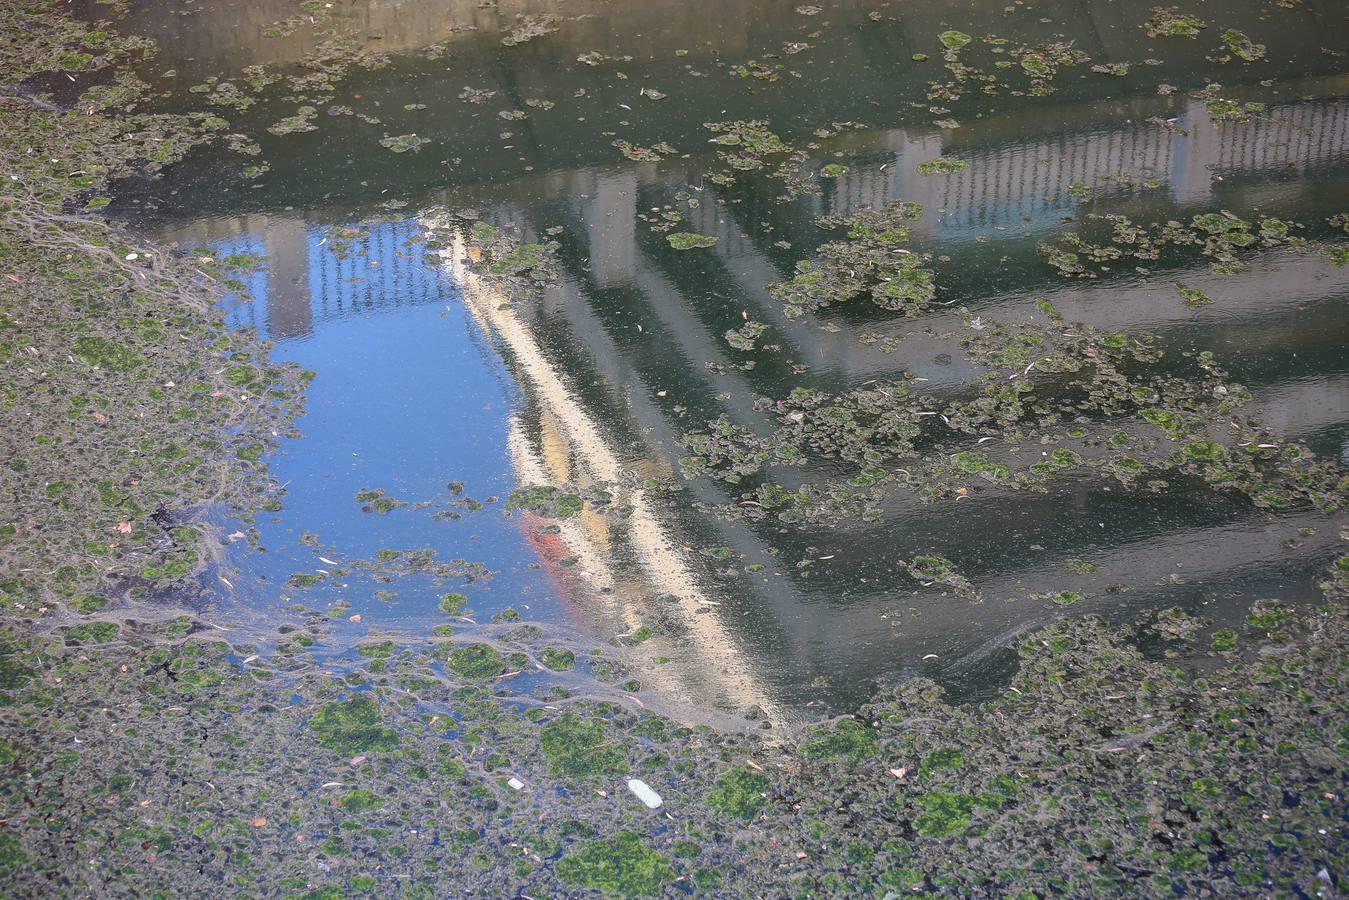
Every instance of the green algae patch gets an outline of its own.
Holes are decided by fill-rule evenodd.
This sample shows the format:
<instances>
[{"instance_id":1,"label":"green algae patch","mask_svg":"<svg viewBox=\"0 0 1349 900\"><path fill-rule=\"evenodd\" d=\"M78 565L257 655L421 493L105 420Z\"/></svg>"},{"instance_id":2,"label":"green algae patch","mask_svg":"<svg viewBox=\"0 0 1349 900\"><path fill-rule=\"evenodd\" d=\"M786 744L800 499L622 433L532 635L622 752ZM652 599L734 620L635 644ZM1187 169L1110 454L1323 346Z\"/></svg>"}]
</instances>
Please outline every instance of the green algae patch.
<instances>
[{"instance_id":1,"label":"green algae patch","mask_svg":"<svg viewBox=\"0 0 1349 900\"><path fill-rule=\"evenodd\" d=\"M769 286L770 293L786 306L785 313L793 319L805 313L864 297L880 308L915 315L925 309L935 296L934 273L926 265L928 258L904 248L911 236L910 222L923 215L919 204L895 202L880 209L864 209L850 215L825 216L816 221L821 227L847 229L846 239L830 242L819 247L819 260L802 260L797 263L795 275L789 280Z\"/></svg>"},{"instance_id":2,"label":"green algae patch","mask_svg":"<svg viewBox=\"0 0 1349 900\"><path fill-rule=\"evenodd\" d=\"M563 856L555 865L556 876L563 884L597 890L626 897L653 896L659 894L663 885L675 877L668 858L644 845L636 832L620 831L609 838L585 842L580 848Z\"/></svg>"},{"instance_id":3,"label":"green algae patch","mask_svg":"<svg viewBox=\"0 0 1349 900\"><path fill-rule=\"evenodd\" d=\"M921 772L925 777L949 770L960 769L964 764L964 758L963 753L959 748L951 747L934 751L924 758L921 765Z\"/></svg>"},{"instance_id":4,"label":"green algae patch","mask_svg":"<svg viewBox=\"0 0 1349 900\"><path fill-rule=\"evenodd\" d=\"M441 612L449 615L456 616L463 612L467 605L468 599L466 595L456 592L451 592L442 595L439 602L439 608Z\"/></svg>"},{"instance_id":5,"label":"green algae patch","mask_svg":"<svg viewBox=\"0 0 1349 900\"><path fill-rule=\"evenodd\" d=\"M963 831L969 827L974 803L973 799L962 794L946 792L931 792L920 798L919 804L924 811L913 820L914 830L921 836L929 838L944 838Z\"/></svg>"},{"instance_id":6,"label":"green algae patch","mask_svg":"<svg viewBox=\"0 0 1349 900\"><path fill-rule=\"evenodd\" d=\"M718 237L686 232L677 232L666 235L666 240L674 250L687 250L707 248L714 246L718 242Z\"/></svg>"},{"instance_id":7,"label":"green algae patch","mask_svg":"<svg viewBox=\"0 0 1349 900\"><path fill-rule=\"evenodd\" d=\"M540 661L544 666L553 671L566 671L575 668L575 651L563 648L549 647L544 649L540 655Z\"/></svg>"},{"instance_id":8,"label":"green algae patch","mask_svg":"<svg viewBox=\"0 0 1349 900\"><path fill-rule=\"evenodd\" d=\"M924 584L940 584L950 588L960 595L972 599L977 599L979 595L969 580L958 573L953 563L944 557L928 554L917 556L910 562L904 564L906 569L912 577Z\"/></svg>"},{"instance_id":9,"label":"green algae patch","mask_svg":"<svg viewBox=\"0 0 1349 900\"><path fill-rule=\"evenodd\" d=\"M706 804L712 811L731 818L751 819L766 806L766 794L770 786L768 778L763 774L742 766L727 772L718 778L713 789L707 796Z\"/></svg>"},{"instance_id":10,"label":"green algae patch","mask_svg":"<svg viewBox=\"0 0 1349 900\"><path fill-rule=\"evenodd\" d=\"M361 812L380 808L385 804L385 800L378 795L366 789L357 789L347 793L340 798L338 805L346 812Z\"/></svg>"},{"instance_id":11,"label":"green algae patch","mask_svg":"<svg viewBox=\"0 0 1349 900\"><path fill-rule=\"evenodd\" d=\"M856 762L875 756L879 749L878 740L873 730L860 722L844 719L831 728L817 729L801 749L802 754L808 758L829 760L842 759Z\"/></svg>"},{"instance_id":12,"label":"green algae patch","mask_svg":"<svg viewBox=\"0 0 1349 900\"><path fill-rule=\"evenodd\" d=\"M1142 27L1149 38L1170 37L1197 38L1202 30L1208 27L1206 22L1193 15L1181 13L1177 7L1153 7L1151 14Z\"/></svg>"},{"instance_id":13,"label":"green algae patch","mask_svg":"<svg viewBox=\"0 0 1349 900\"><path fill-rule=\"evenodd\" d=\"M395 153L418 152L424 144L430 143L429 139L422 138L414 133L395 136L384 136L380 141L380 145Z\"/></svg>"},{"instance_id":14,"label":"green algae patch","mask_svg":"<svg viewBox=\"0 0 1349 900\"><path fill-rule=\"evenodd\" d=\"M928 160L917 164L916 169L919 175L953 174L968 169L968 163L962 160L946 157L939 157L932 160Z\"/></svg>"},{"instance_id":15,"label":"green algae patch","mask_svg":"<svg viewBox=\"0 0 1349 900\"><path fill-rule=\"evenodd\" d=\"M67 644L75 645L107 643L117 636L121 627L115 622L98 621L83 623L78 625L64 627L60 629Z\"/></svg>"},{"instance_id":16,"label":"green algae patch","mask_svg":"<svg viewBox=\"0 0 1349 900\"><path fill-rule=\"evenodd\" d=\"M75 356L92 366L114 372L131 372L144 362L144 357L128 347L104 337L96 336L83 336L74 342L71 349Z\"/></svg>"},{"instance_id":17,"label":"green algae patch","mask_svg":"<svg viewBox=\"0 0 1349 900\"><path fill-rule=\"evenodd\" d=\"M1223 45L1229 53L1247 62L1255 62L1265 57L1266 51L1265 45L1256 43L1243 33L1234 29L1225 29L1220 36Z\"/></svg>"},{"instance_id":18,"label":"green algae patch","mask_svg":"<svg viewBox=\"0 0 1349 900\"><path fill-rule=\"evenodd\" d=\"M70 602L71 609L81 615L90 615L105 607L109 603L108 598L97 594L85 594Z\"/></svg>"},{"instance_id":19,"label":"green algae patch","mask_svg":"<svg viewBox=\"0 0 1349 900\"><path fill-rule=\"evenodd\" d=\"M383 725L375 699L365 694L359 694L345 701L334 702L322 707L313 717L309 723L320 745L340 755L346 756L372 750L383 751L396 749L401 741L397 732Z\"/></svg>"},{"instance_id":20,"label":"green algae patch","mask_svg":"<svg viewBox=\"0 0 1349 900\"><path fill-rule=\"evenodd\" d=\"M500 674L505 668L505 660L499 652L489 645L482 643L475 643L454 649L449 655L448 665L451 670L462 677L473 679L486 679Z\"/></svg>"},{"instance_id":21,"label":"green algae patch","mask_svg":"<svg viewBox=\"0 0 1349 900\"><path fill-rule=\"evenodd\" d=\"M505 289L505 293L514 298L535 297L543 287L556 281L558 276L556 253L559 245L555 240L540 243L524 241L516 231L497 227L479 220L465 220L442 212L425 217L422 224L427 240L441 247L442 256L450 251L442 249L450 244L452 235L460 235L468 244L470 266L474 272Z\"/></svg>"},{"instance_id":22,"label":"green algae patch","mask_svg":"<svg viewBox=\"0 0 1349 900\"><path fill-rule=\"evenodd\" d=\"M549 485L539 485L519 488L513 490L505 506L507 510L525 510L541 517L564 519L572 518L582 511L584 503L580 495L565 489Z\"/></svg>"},{"instance_id":23,"label":"green algae patch","mask_svg":"<svg viewBox=\"0 0 1349 900\"><path fill-rule=\"evenodd\" d=\"M549 770L554 776L574 778L613 777L623 774L628 768L627 755L623 747L609 739L603 721L596 719L585 719L573 713L567 713L543 727L540 733L540 747L548 763Z\"/></svg>"},{"instance_id":24,"label":"green algae patch","mask_svg":"<svg viewBox=\"0 0 1349 900\"><path fill-rule=\"evenodd\" d=\"M9 833L0 833L0 878L11 878L19 868L29 862L31 857L16 837Z\"/></svg>"}]
</instances>

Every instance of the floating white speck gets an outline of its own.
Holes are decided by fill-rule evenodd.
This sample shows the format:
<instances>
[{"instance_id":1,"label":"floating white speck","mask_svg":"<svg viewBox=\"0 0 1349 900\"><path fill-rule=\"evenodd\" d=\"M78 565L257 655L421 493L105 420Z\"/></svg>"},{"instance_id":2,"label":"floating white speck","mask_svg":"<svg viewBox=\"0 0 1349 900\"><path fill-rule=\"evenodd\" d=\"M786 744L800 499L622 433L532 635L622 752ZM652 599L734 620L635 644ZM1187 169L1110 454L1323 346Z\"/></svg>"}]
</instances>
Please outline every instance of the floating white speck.
<instances>
[{"instance_id":1,"label":"floating white speck","mask_svg":"<svg viewBox=\"0 0 1349 900\"><path fill-rule=\"evenodd\" d=\"M659 809L663 804L663 800L656 792L643 781L636 779L627 780L627 787L650 809Z\"/></svg>"},{"instance_id":2,"label":"floating white speck","mask_svg":"<svg viewBox=\"0 0 1349 900\"><path fill-rule=\"evenodd\" d=\"M513 777L506 782L512 789L518 791L524 788L525 784L517 778Z\"/></svg>"}]
</instances>

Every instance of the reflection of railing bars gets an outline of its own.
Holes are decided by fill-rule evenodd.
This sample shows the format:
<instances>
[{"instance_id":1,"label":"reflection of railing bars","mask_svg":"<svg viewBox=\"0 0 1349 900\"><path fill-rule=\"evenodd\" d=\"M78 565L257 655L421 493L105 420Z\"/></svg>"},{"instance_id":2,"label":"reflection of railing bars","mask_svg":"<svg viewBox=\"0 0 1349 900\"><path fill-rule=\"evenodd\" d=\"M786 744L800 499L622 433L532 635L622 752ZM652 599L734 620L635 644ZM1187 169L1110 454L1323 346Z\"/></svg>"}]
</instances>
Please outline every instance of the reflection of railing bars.
<instances>
[{"instance_id":1,"label":"reflection of railing bars","mask_svg":"<svg viewBox=\"0 0 1349 900\"><path fill-rule=\"evenodd\" d=\"M418 234L419 226L414 219L364 226L367 236L348 242L351 248L342 258L316 245L324 236L317 228L311 229L309 237L309 287L315 314L323 318L448 301L455 294L447 280L438 272L423 263L421 246L412 242Z\"/></svg>"},{"instance_id":2,"label":"reflection of railing bars","mask_svg":"<svg viewBox=\"0 0 1349 900\"><path fill-rule=\"evenodd\" d=\"M1171 132L1152 123L1019 143L1003 143L984 151L960 149L951 152L970 165L961 172L932 178L916 174L916 164L947 152L939 137L908 134L901 129L884 136L880 143L898 148L887 168L857 169L827 183L825 194L805 201L815 214L880 206L896 198L920 202L928 211L939 214L938 234L1001 227L1052 222L1070 205L1064 189L1075 182L1101 191L1101 177L1125 172L1140 180L1152 177L1164 183L1179 200L1195 200L1208 195L1212 176L1337 165L1349 155L1349 103L1333 102L1274 106L1248 122L1212 125L1202 103L1192 100L1177 123L1189 136Z\"/></svg>"},{"instance_id":3,"label":"reflection of railing bars","mask_svg":"<svg viewBox=\"0 0 1349 900\"><path fill-rule=\"evenodd\" d=\"M264 257L264 269L245 278L249 295L228 305L225 316L232 327L256 327L263 336L275 339L298 337L311 331L314 319L327 319L451 301L457 293L441 272L425 264L420 244L413 243L420 226L412 219L363 226L338 254L329 226L312 225L305 222L267 217L258 236L242 229L258 227L259 222L237 222L235 235L212 243L219 255L244 254Z\"/></svg>"}]
</instances>

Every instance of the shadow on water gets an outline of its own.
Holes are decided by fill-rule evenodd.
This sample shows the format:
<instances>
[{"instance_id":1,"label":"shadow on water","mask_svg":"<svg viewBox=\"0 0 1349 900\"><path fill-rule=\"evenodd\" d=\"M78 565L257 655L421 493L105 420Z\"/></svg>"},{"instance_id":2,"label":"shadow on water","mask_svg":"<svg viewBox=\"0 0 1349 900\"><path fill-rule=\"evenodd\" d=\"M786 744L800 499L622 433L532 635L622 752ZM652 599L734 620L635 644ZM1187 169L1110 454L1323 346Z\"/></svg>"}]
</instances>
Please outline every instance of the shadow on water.
<instances>
[{"instance_id":1,"label":"shadow on water","mask_svg":"<svg viewBox=\"0 0 1349 900\"><path fill-rule=\"evenodd\" d=\"M279 355L318 372L299 439L273 465L289 493L284 509L258 523L264 553L232 553L231 603L333 609L335 652L374 632L424 633L444 620L437 597L458 590L481 619L509 608L594 643L652 628L639 658L642 683L697 707L763 711L790 720L811 705L843 708L866 697L880 681L924 673L964 696L983 695L1006 677L1008 642L1064 610L1032 595L1080 592L1079 610L1132 621L1144 610L1180 606L1222 627L1264 596L1305 602L1340 538L1334 522L1306 510L1273 514L1179 476L1156 494L1086 478L1060 481L1041 495L985 485L957 504L891 498L880 521L811 528L724 521L699 507L735 501L722 486L680 478L681 435L720 415L753 430L764 423L754 401L804 387L837 391L909 372L939 398L963 396L977 373L951 352L967 315L1023 322L1046 297L1070 320L1154 334L1169 355L1211 350L1253 394L1253 415L1324 454L1349 460L1349 270L1284 249L1257 250L1240 273L1219 278L1200 260L1146 276L1122 270L1098 281L1064 281L1040 258L1038 244L1096 212L1161 222L1219 209L1268 213L1314 225L1345 209L1349 194L1349 34L1339 5L1314 2L1274 14L1266 3L1227 3L1220 22L1269 45L1259 67L1208 63L1216 35L1192 42L1150 40L1135 23L1147 10L1117 3L1052 3L1003 19L1000 3L945 3L868 18L875 4L841 3L813 17L761 0L684 4L422 2L330 5L332 19L353 29L358 48L392 54L386 67L349 74L308 132L275 138L264 129L295 107L275 97L230 117L231 128L257 135L269 172L248 179L239 156L210 147L161 179L129 185L113 209L157 238L267 259L226 310L230 321L276 340ZM814 219L896 199L922 203L913 244L938 256L938 305L916 319L833 312L792 320L766 290L827 238ZM932 124L926 85L943 77L935 35L954 27L981 34L995 10L999 35L1015 42L1071 41L1098 63L1132 63L1125 77L1073 72L1053 97L964 98L952 104L955 129ZM203 4L167 17L159 4L132 4L133 28L158 37L180 88L259 63L290 72L321 46L307 22L285 36L264 36L291 3ZM424 225L460 209L532 241L556 240L560 277L536 298L517 300L467 266L462 243L429 257L417 241ZM706 179L717 166L704 122L762 118L807 152L802 171L845 162L848 170L791 199L763 174L724 188ZM623 487L625 518L586 511L558 523L501 508L519 484ZM452 572L389 575L361 569L297 590L292 577L412 548L432 548ZM1256 122L1218 124L1189 92L1211 78L1268 106ZM927 551L950 558L984 598L977 603L914 580L899 561ZM682 229L718 238L710 252L675 252L658 226L664 211L679 210ZM527 17L558 13L556 30L510 48L500 38ZM672 144L679 153L657 163L625 161L613 143ZM723 336L749 319L770 326L757 352L735 350ZM737 77L732 70L751 59L785 67L777 80ZM430 142L415 153L391 154L379 138L413 133ZM367 513L356 494L375 488L408 505ZM960 173L925 177L916 166L949 156L970 164ZM1214 299L1196 311L1176 298L1179 282ZM868 126L814 139L814 128L847 120ZM576 58L593 51L622 59L591 66ZM467 87L491 93L482 105L460 99Z\"/></svg>"}]
</instances>

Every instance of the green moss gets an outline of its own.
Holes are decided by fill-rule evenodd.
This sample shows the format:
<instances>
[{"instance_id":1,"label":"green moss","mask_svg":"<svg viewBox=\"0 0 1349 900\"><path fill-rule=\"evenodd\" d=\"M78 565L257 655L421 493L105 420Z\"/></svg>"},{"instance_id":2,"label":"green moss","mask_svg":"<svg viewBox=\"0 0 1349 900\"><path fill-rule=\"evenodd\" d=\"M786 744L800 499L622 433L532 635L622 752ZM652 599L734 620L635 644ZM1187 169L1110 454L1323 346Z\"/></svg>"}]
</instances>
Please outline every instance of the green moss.
<instances>
[{"instance_id":1,"label":"green moss","mask_svg":"<svg viewBox=\"0 0 1349 900\"><path fill-rule=\"evenodd\" d=\"M351 755L370 750L386 751L398 748L400 740L396 732L383 726L376 703L368 694L359 694L346 701L329 703L320 709L309 722L320 745L341 755Z\"/></svg>"},{"instance_id":2,"label":"green moss","mask_svg":"<svg viewBox=\"0 0 1349 900\"><path fill-rule=\"evenodd\" d=\"M451 653L448 662L449 668L462 677L477 679L489 678L499 674L505 669L505 662L501 654L489 645L482 643L475 643L454 649Z\"/></svg>"},{"instance_id":3,"label":"green moss","mask_svg":"<svg viewBox=\"0 0 1349 900\"><path fill-rule=\"evenodd\" d=\"M553 775L572 778L611 777L623 774L628 769L626 752L621 746L607 741L603 722L595 719L584 719L572 713L567 713L543 728L540 734L540 746Z\"/></svg>"},{"instance_id":4,"label":"green moss","mask_svg":"<svg viewBox=\"0 0 1349 900\"><path fill-rule=\"evenodd\" d=\"M942 33L938 36L941 44L949 50L959 50L967 46L972 41L972 37L965 33L953 30L949 30Z\"/></svg>"},{"instance_id":5,"label":"green moss","mask_svg":"<svg viewBox=\"0 0 1349 900\"><path fill-rule=\"evenodd\" d=\"M564 856L555 864L555 871L560 881L567 885L592 889L627 897L652 896L660 893L663 884L675 877L667 858L643 845L637 834L629 831L621 831L606 839L586 842L577 850Z\"/></svg>"},{"instance_id":6,"label":"green moss","mask_svg":"<svg viewBox=\"0 0 1349 900\"><path fill-rule=\"evenodd\" d=\"M765 775L742 766L734 768L719 777L713 789L708 795L706 802L709 809L726 816L751 820L766 804L765 794L770 789L770 782Z\"/></svg>"}]
</instances>

